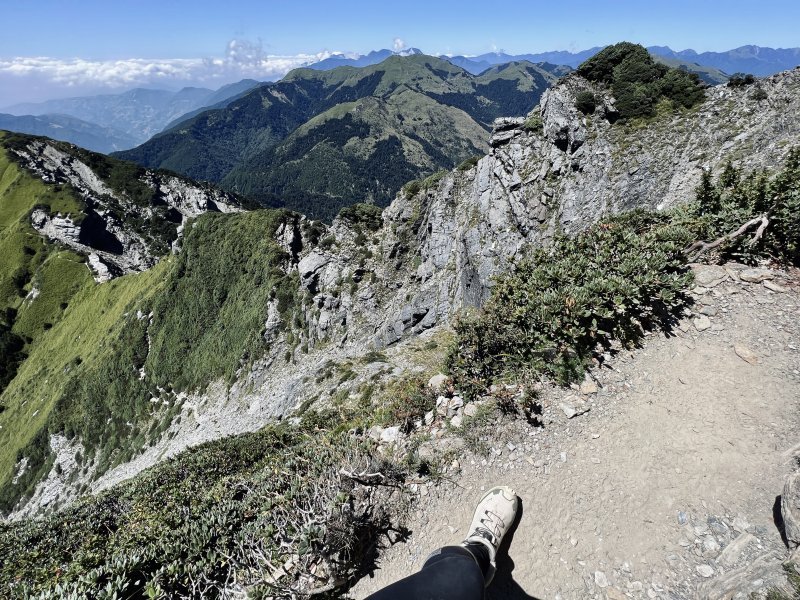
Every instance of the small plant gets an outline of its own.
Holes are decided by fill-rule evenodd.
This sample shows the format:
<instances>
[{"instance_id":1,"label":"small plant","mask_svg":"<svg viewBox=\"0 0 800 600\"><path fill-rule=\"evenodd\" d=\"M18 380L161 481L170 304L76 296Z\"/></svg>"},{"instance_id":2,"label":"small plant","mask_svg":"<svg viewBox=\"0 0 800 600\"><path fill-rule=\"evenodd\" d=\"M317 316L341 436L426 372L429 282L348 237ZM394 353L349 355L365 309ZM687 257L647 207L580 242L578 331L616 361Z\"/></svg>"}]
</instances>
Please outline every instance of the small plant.
<instances>
[{"instance_id":1,"label":"small plant","mask_svg":"<svg viewBox=\"0 0 800 600\"><path fill-rule=\"evenodd\" d=\"M543 129L543 120L540 113L537 109L527 118L522 127L527 131L534 132L541 132Z\"/></svg>"},{"instance_id":2,"label":"small plant","mask_svg":"<svg viewBox=\"0 0 800 600\"><path fill-rule=\"evenodd\" d=\"M479 156L471 156L459 164L457 168L458 171L463 172L467 171L471 169L476 166L481 157Z\"/></svg>"},{"instance_id":3,"label":"small plant","mask_svg":"<svg viewBox=\"0 0 800 600\"><path fill-rule=\"evenodd\" d=\"M420 180L414 180L409 182L402 187L402 191L406 198L410 199L416 196L422 188L422 184Z\"/></svg>"},{"instance_id":4,"label":"small plant","mask_svg":"<svg viewBox=\"0 0 800 600\"><path fill-rule=\"evenodd\" d=\"M586 115L593 113L595 110L597 103L595 95L591 91L585 90L580 92L576 95L575 104L576 109Z\"/></svg>"}]
</instances>

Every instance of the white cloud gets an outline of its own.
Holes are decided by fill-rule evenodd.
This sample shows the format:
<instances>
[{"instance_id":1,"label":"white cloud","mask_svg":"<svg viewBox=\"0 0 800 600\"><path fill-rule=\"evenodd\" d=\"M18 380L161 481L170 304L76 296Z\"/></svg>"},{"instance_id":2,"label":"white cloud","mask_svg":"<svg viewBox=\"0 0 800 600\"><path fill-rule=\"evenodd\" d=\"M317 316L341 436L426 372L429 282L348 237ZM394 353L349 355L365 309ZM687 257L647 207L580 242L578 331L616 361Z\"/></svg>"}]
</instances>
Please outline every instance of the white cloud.
<instances>
[{"instance_id":1,"label":"white cloud","mask_svg":"<svg viewBox=\"0 0 800 600\"><path fill-rule=\"evenodd\" d=\"M406 49L407 46L405 41L397 36L393 40L393 52L400 52Z\"/></svg>"},{"instance_id":2,"label":"white cloud","mask_svg":"<svg viewBox=\"0 0 800 600\"><path fill-rule=\"evenodd\" d=\"M313 63L333 55L333 52L325 51L314 54L274 55L265 53L260 42L233 40L228 43L223 57L179 59L175 58L159 59L144 59L134 58L119 60L58 59L47 57L28 57L0 58L0 80L19 88L17 92L22 92L27 83L35 80L40 85L47 85L54 90L102 89L107 87L111 91L140 86L176 87L182 85L203 85L216 86L246 78L268 80L280 78L292 69Z\"/></svg>"}]
</instances>

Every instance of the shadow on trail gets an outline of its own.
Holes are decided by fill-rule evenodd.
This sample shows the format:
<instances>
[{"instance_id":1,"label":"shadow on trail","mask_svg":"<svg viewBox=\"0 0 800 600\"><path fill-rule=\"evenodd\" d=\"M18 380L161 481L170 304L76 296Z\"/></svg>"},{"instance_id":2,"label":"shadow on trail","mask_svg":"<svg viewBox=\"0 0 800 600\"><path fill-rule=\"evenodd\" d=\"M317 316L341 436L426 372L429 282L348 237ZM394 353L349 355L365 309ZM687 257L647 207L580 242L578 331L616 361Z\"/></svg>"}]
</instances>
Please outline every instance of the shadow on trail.
<instances>
[{"instance_id":1,"label":"shadow on trail","mask_svg":"<svg viewBox=\"0 0 800 600\"><path fill-rule=\"evenodd\" d=\"M782 541L787 548L789 548L789 544L785 529L785 525L782 514L781 506L782 500L782 496L778 495L775 499L772 509L773 517L773 521L781 537Z\"/></svg>"},{"instance_id":2,"label":"shadow on trail","mask_svg":"<svg viewBox=\"0 0 800 600\"><path fill-rule=\"evenodd\" d=\"M521 498L518 516L512 528L508 531L498 552L497 559L497 570L494 578L487 590L486 600L540 600L539 598L530 595L513 579L513 572L515 565L508 552L519 524L524 516L524 505Z\"/></svg>"}]
</instances>

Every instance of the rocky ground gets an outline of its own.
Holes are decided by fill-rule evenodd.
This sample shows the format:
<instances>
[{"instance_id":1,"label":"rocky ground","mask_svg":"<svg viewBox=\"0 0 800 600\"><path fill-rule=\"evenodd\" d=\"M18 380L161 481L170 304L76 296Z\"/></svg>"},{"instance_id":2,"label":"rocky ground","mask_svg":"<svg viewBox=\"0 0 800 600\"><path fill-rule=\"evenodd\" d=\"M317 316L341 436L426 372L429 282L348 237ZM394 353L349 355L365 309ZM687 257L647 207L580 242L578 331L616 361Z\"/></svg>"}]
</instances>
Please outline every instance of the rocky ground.
<instances>
[{"instance_id":1,"label":"rocky ground","mask_svg":"<svg viewBox=\"0 0 800 600\"><path fill-rule=\"evenodd\" d=\"M387 549L372 575L361 580L350 593L358 599L416 570L432 549L461 541L480 492L498 483L514 486L523 500L523 513L489 594L489 598L748 598L750 593L785 583L780 565L788 556L782 536L779 499L786 479L797 467L800 388L800 279L799 275L729 266L696 268L695 308L669 333L649 336L642 349L613 356L576 389L547 388L542 393L544 427L532 427L521 420L495 421L481 433L490 450L487 455L467 453L460 458L460 470L441 486L418 488L421 495L409 524L411 539Z\"/></svg>"}]
</instances>

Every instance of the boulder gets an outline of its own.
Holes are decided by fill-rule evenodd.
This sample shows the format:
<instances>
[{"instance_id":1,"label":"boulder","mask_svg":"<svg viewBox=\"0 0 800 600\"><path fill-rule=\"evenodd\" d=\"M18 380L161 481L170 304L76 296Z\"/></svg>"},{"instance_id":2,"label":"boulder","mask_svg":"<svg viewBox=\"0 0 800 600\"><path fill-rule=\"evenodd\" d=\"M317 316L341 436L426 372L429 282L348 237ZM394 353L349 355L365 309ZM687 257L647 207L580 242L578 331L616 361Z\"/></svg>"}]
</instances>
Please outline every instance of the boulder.
<instances>
[{"instance_id":1,"label":"boulder","mask_svg":"<svg viewBox=\"0 0 800 600\"><path fill-rule=\"evenodd\" d=\"M742 281L753 283L760 283L766 280L774 278L774 274L770 269L758 267L758 268L745 269L738 273L739 277Z\"/></svg>"},{"instance_id":2,"label":"boulder","mask_svg":"<svg viewBox=\"0 0 800 600\"><path fill-rule=\"evenodd\" d=\"M800 546L800 471L789 476L786 480L781 498L781 512L784 524L786 538L790 549L793 550Z\"/></svg>"}]
</instances>

